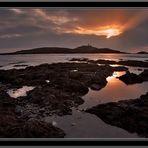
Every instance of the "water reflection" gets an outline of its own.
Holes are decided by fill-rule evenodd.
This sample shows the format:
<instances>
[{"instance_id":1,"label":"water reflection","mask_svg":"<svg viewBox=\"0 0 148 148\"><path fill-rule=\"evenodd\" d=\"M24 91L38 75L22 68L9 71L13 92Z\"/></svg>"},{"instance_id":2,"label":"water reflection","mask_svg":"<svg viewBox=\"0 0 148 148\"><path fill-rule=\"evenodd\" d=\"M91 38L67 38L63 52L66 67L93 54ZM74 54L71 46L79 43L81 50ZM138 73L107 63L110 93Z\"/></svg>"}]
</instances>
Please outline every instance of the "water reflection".
<instances>
[{"instance_id":1,"label":"water reflection","mask_svg":"<svg viewBox=\"0 0 148 148\"><path fill-rule=\"evenodd\" d=\"M130 73L140 74L143 70L144 72L144 69L148 69L148 68L144 67L146 68L140 67L127 66L115 64L110 64L110 66L115 67L121 66L126 67L127 67Z\"/></svg>"},{"instance_id":2,"label":"water reflection","mask_svg":"<svg viewBox=\"0 0 148 148\"><path fill-rule=\"evenodd\" d=\"M51 123L55 126L60 128L63 129L66 134L65 138L136 138L140 137L136 134L134 133L129 133L126 131L120 128L104 123L101 119L96 116L95 115L83 112L80 112L80 111L73 108L73 114L71 115L60 116L56 116L48 117L44 119L45 121Z\"/></svg>"},{"instance_id":3,"label":"water reflection","mask_svg":"<svg viewBox=\"0 0 148 148\"><path fill-rule=\"evenodd\" d=\"M114 72L112 76L107 77L107 81L111 83L115 83L118 82L118 80L117 82L115 78L117 78L127 73L124 71L120 71L122 72Z\"/></svg>"},{"instance_id":4,"label":"water reflection","mask_svg":"<svg viewBox=\"0 0 148 148\"><path fill-rule=\"evenodd\" d=\"M144 82L140 84L128 85L127 85L121 81L116 77L118 77L126 73L124 72L114 72L112 76L107 78L108 83L107 84L104 88L99 91L96 91L89 89L88 95L87 93L83 98L85 101L85 103L78 107L81 109L84 109L89 108L98 104L101 104L111 102L115 102L121 100L131 99L135 99L139 97L143 94L145 94L148 90L147 91L148 86L148 82Z\"/></svg>"},{"instance_id":5,"label":"water reflection","mask_svg":"<svg viewBox=\"0 0 148 148\"><path fill-rule=\"evenodd\" d=\"M8 93L10 97L15 98L17 98L23 96L27 96L27 92L28 92L34 89L36 87L28 86L23 86L22 88L16 89L11 89L6 92Z\"/></svg>"}]
</instances>

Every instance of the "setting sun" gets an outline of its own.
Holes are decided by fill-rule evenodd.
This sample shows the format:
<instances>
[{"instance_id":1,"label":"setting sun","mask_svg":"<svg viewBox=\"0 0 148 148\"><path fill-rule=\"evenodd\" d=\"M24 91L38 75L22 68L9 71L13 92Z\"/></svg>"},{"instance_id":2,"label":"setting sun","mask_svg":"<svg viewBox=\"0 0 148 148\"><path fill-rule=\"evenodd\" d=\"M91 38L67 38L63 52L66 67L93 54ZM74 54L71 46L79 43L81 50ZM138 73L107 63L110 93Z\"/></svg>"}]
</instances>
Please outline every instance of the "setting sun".
<instances>
[{"instance_id":1,"label":"setting sun","mask_svg":"<svg viewBox=\"0 0 148 148\"><path fill-rule=\"evenodd\" d=\"M120 29L118 29L110 28L112 29L102 30L102 34L104 32L105 35L106 33L106 38L109 38L113 36L117 36L122 32L118 30Z\"/></svg>"}]
</instances>

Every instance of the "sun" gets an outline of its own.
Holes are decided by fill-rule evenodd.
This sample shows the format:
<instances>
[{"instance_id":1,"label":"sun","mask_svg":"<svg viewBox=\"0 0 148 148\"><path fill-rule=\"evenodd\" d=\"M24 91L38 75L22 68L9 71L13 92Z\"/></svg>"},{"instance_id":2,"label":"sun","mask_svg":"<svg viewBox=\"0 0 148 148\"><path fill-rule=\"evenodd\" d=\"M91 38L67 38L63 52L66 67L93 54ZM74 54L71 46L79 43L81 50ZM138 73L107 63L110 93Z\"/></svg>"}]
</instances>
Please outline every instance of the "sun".
<instances>
[{"instance_id":1,"label":"sun","mask_svg":"<svg viewBox=\"0 0 148 148\"><path fill-rule=\"evenodd\" d=\"M117 36L122 32L118 30L120 29L116 29L112 28L110 29L104 30L104 33L106 33L106 38L109 38L113 36Z\"/></svg>"},{"instance_id":2,"label":"sun","mask_svg":"<svg viewBox=\"0 0 148 148\"><path fill-rule=\"evenodd\" d=\"M122 33L120 29L114 28L106 28L108 29L104 29L98 30L96 34L98 35L102 35L106 36L107 39L113 37L113 36L117 36Z\"/></svg>"}]
</instances>

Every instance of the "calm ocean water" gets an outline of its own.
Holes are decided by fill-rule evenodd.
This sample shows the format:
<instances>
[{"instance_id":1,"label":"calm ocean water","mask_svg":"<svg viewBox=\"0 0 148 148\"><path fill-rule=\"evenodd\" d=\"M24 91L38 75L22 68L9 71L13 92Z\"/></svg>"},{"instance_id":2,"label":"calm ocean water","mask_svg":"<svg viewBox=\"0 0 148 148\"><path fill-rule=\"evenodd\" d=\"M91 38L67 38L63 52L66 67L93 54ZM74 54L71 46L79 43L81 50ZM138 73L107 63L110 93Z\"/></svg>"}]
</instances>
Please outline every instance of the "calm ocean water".
<instances>
[{"instance_id":1,"label":"calm ocean water","mask_svg":"<svg viewBox=\"0 0 148 148\"><path fill-rule=\"evenodd\" d=\"M50 63L63 62L67 62L69 59L74 58L84 58L82 57L88 58L94 60L100 59L111 60L117 60L115 61L122 60L138 60L143 61L148 60L148 54L26 54L24 55L0 55L0 66L4 66L3 69L7 69L14 68L12 67L16 64L24 64L33 65L37 65L45 63Z\"/></svg>"}]
</instances>

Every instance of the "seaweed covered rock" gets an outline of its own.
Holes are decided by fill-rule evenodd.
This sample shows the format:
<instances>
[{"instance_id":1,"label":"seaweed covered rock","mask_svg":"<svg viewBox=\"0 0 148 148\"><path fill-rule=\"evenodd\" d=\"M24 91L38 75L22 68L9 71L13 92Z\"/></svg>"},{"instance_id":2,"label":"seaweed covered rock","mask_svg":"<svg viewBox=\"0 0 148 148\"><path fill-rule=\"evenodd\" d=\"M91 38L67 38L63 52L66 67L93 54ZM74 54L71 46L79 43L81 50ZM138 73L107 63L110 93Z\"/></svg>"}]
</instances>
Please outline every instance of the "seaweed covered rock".
<instances>
[{"instance_id":1,"label":"seaweed covered rock","mask_svg":"<svg viewBox=\"0 0 148 148\"><path fill-rule=\"evenodd\" d=\"M61 115L72 114L72 112L71 107L75 106L75 107L83 103L84 103L84 101L81 97L77 96L74 94L69 94L63 91L56 89L54 89L50 87L37 87L32 91L28 93L27 100L28 101L27 104L32 104L32 103L37 105L41 108L46 108L46 110L44 110L47 114L47 112L49 113L53 111L56 113Z\"/></svg>"},{"instance_id":2,"label":"seaweed covered rock","mask_svg":"<svg viewBox=\"0 0 148 148\"><path fill-rule=\"evenodd\" d=\"M115 68L108 65L103 65L101 66L94 63L55 63L53 64L44 64L37 66L30 66L24 69L0 70L0 80L2 84L0 87L0 93L1 97L0 102L0 116L1 120L0 125L0 137L49 137L62 137L64 136L63 132L55 127L53 127L49 124L42 122L47 117L54 115L60 115L60 116L72 114L72 107L77 107L85 101L81 97L87 93L89 87L93 88L98 90L104 87L107 83L106 78L114 72ZM29 91L25 92L25 96L21 95L12 99L7 93L8 90L20 89L20 87L22 92L24 86L30 86L34 88Z\"/></svg>"},{"instance_id":3,"label":"seaweed covered rock","mask_svg":"<svg viewBox=\"0 0 148 148\"><path fill-rule=\"evenodd\" d=\"M99 90L104 87L106 87L104 86L108 83L107 82L106 78L109 76L111 76L114 70L108 65L104 65L106 66L100 66L100 67L94 74L90 82L91 86L90 84L90 88L95 90Z\"/></svg>"}]
</instances>

